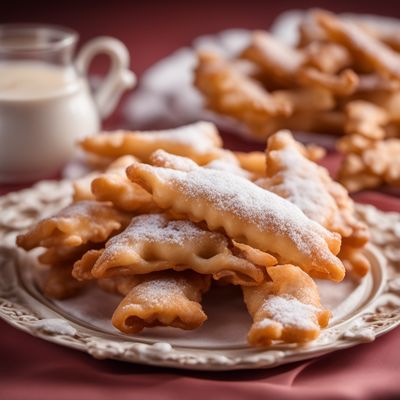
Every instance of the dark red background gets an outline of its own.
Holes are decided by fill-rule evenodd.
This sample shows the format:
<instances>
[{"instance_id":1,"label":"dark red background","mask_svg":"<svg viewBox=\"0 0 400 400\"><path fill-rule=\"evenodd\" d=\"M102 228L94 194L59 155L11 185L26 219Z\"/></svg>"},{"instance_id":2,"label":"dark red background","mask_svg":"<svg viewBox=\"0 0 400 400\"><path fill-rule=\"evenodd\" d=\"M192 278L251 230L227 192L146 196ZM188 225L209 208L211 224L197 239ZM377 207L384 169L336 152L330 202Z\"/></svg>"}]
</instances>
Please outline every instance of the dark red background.
<instances>
[{"instance_id":1,"label":"dark red background","mask_svg":"<svg viewBox=\"0 0 400 400\"><path fill-rule=\"evenodd\" d=\"M313 7L320 7L339 12L361 12L400 17L400 5L398 1L345 1L341 0L317 1L298 0L264 1L205 0L199 1L161 1L157 0L139 1L132 0L86 1L19 1L7 0L0 3L0 23L11 22L40 22L66 25L79 31L82 41L100 35L110 35L121 39L129 48L132 58L132 68L139 74L156 61L165 56L178 47L189 44L192 39L201 34L217 32L223 29L235 27L248 28L267 28L276 16L285 11L293 8L302 9Z\"/></svg>"},{"instance_id":2,"label":"dark red background","mask_svg":"<svg viewBox=\"0 0 400 400\"><path fill-rule=\"evenodd\" d=\"M339 352L305 363L297 363L272 370L223 373L195 373L132 365L111 361L98 361L85 354L44 342L14 329L0 321L0 399L10 400L19 399L61 400L68 399L128 399L203 398L207 397L220 399L267 398L319 399L324 398L378 399L400 397L400 382L396 378L400 371L400 338L398 330L385 335L374 343ZM320 7L340 12L350 11L400 17L400 3L396 1L286 1L175 1L99 1L95 2L73 1L26 1L0 0L0 23L13 22L39 22L66 25L78 31L83 42L98 35L110 35L121 39L130 49L132 69L140 75L150 65L179 47L190 44L191 40L201 34L217 32L227 28L267 28L277 15L286 10L296 8ZM358 195L359 200L373 203L384 209L400 210L400 200L392 196L370 192ZM123 125L118 112L107 122L107 126ZM100 58L93 69L97 72L105 72L106 61Z\"/></svg>"}]
</instances>

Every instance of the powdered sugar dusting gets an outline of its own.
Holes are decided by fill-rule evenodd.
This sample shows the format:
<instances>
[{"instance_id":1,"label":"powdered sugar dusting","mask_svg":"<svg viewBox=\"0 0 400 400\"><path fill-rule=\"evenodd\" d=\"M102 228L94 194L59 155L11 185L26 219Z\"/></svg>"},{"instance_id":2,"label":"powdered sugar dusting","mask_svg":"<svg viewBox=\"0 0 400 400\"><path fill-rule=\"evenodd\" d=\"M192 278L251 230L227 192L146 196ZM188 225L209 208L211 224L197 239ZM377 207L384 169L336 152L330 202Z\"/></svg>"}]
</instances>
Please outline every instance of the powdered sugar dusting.
<instances>
[{"instance_id":1,"label":"powdered sugar dusting","mask_svg":"<svg viewBox=\"0 0 400 400\"><path fill-rule=\"evenodd\" d=\"M179 284L179 280L168 278L162 279L156 279L144 282L135 287L135 297L140 299L147 307L153 307L160 306L170 301L170 299L175 297L182 293L183 286ZM183 280L180 284L184 284Z\"/></svg>"},{"instance_id":2,"label":"powdered sugar dusting","mask_svg":"<svg viewBox=\"0 0 400 400\"><path fill-rule=\"evenodd\" d=\"M330 179L327 175L326 171L300 154L298 150L292 147L273 152L275 159L279 160L282 169L275 176L261 180L260 186L272 191L277 194L282 196L298 207L310 218L315 221L325 225L327 218L331 217L332 213L339 213L335 200L329 193L326 186L326 182Z\"/></svg>"},{"instance_id":3,"label":"powdered sugar dusting","mask_svg":"<svg viewBox=\"0 0 400 400\"><path fill-rule=\"evenodd\" d=\"M203 168L188 172L175 171L169 169L157 168L157 173L160 177L173 182L178 189L185 194L189 201L196 203L201 199L206 199L215 210L222 213L227 212L231 213L245 224L256 225L260 231L272 233L279 242L279 237L289 237L296 248L309 256L316 255L327 258L332 256L328 250L323 238L332 236L327 230L317 223L307 218L298 207L273 193L263 189L246 179L233 174L222 171ZM277 243L267 243L272 248Z\"/></svg>"},{"instance_id":4,"label":"powdered sugar dusting","mask_svg":"<svg viewBox=\"0 0 400 400\"><path fill-rule=\"evenodd\" d=\"M188 171L193 170L199 167L192 159L185 157L179 156L165 152L165 151L160 149L156 151L151 155L151 162L155 165L178 170L183 171Z\"/></svg>"},{"instance_id":5,"label":"powdered sugar dusting","mask_svg":"<svg viewBox=\"0 0 400 400\"><path fill-rule=\"evenodd\" d=\"M192 147L199 153L206 153L213 150L218 147L221 147L222 143L214 124L207 122L198 122L196 123L169 130L149 132L143 132L147 140L156 142L160 140L163 140L187 146Z\"/></svg>"},{"instance_id":6,"label":"powdered sugar dusting","mask_svg":"<svg viewBox=\"0 0 400 400\"><path fill-rule=\"evenodd\" d=\"M169 220L164 214L149 214L137 216L133 218L129 226L120 234L110 239L107 245L108 249L115 246L128 246L132 243L166 243L179 245L183 246L190 241L201 241L206 236L215 242L226 243L227 239L222 234L206 231L200 228L190 221L184 220Z\"/></svg>"},{"instance_id":7,"label":"powdered sugar dusting","mask_svg":"<svg viewBox=\"0 0 400 400\"><path fill-rule=\"evenodd\" d=\"M206 168L218 170L227 172L235 174L243 177L249 179L251 175L249 172L243 169L239 166L233 163L222 160L217 159L212 161L205 166Z\"/></svg>"},{"instance_id":8,"label":"powdered sugar dusting","mask_svg":"<svg viewBox=\"0 0 400 400\"><path fill-rule=\"evenodd\" d=\"M257 322L256 324L257 328L261 329L265 329L270 327L276 325L276 321L273 320L269 318L263 318L262 320Z\"/></svg>"},{"instance_id":9,"label":"powdered sugar dusting","mask_svg":"<svg viewBox=\"0 0 400 400\"><path fill-rule=\"evenodd\" d=\"M312 305L302 303L294 297L289 295L273 296L268 297L263 303L262 308L268 314L269 318L266 319L267 323L271 319L282 324L284 326L294 327L300 329L314 329L318 328L318 324L316 316L320 309Z\"/></svg>"}]
</instances>

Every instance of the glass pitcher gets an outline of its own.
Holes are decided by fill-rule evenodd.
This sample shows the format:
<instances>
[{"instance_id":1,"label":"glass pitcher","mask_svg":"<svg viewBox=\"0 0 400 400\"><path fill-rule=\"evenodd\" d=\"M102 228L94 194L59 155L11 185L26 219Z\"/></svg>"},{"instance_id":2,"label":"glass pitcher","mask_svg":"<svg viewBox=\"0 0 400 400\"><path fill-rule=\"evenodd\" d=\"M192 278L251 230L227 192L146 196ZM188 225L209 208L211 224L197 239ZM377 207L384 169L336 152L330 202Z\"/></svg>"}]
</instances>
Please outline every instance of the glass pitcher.
<instances>
[{"instance_id":1,"label":"glass pitcher","mask_svg":"<svg viewBox=\"0 0 400 400\"><path fill-rule=\"evenodd\" d=\"M52 26L11 24L0 26L0 182L17 182L34 180L45 176L49 176L61 167L71 158L77 140L87 135L99 132L101 119L111 114L123 92L134 86L136 79L134 73L129 70L129 53L123 43L111 37L98 37L84 45L74 60L74 52L78 39L78 34L70 29ZM108 74L95 91L91 91L87 77L87 73L90 62L99 53L108 55L111 60L111 66Z\"/></svg>"}]
</instances>

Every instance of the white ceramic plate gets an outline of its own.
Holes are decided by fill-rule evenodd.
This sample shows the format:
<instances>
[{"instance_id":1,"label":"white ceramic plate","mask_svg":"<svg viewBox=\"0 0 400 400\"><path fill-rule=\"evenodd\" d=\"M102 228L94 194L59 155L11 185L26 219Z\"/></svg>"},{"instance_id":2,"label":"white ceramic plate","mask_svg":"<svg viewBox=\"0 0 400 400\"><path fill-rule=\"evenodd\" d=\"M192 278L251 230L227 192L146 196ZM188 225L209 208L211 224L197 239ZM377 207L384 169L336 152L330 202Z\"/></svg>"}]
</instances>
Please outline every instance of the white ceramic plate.
<instances>
[{"instance_id":1,"label":"white ceramic plate","mask_svg":"<svg viewBox=\"0 0 400 400\"><path fill-rule=\"evenodd\" d=\"M371 273L358 284L349 279L338 285L328 282L319 282L323 304L333 309L333 317L330 325L317 340L304 346L289 344L276 344L267 349L249 348L246 343L246 334L251 322L243 304L239 291L235 287L217 288L205 296L204 307L209 318L200 329L190 332L169 328L155 328L146 330L143 334L131 336L121 334L112 327L110 320L113 310L118 303L120 297L105 293L93 286L77 297L63 301L53 301L44 297L38 287L34 256L17 250L14 245L15 235L38 219L53 213L69 202L70 188L68 182L44 182L31 189L0 198L0 317L12 325L38 337L66 346L85 351L98 358L110 358L133 362L189 369L210 370L224 370L269 367L309 358L369 341L400 324L400 274L396 267L400 257L392 245L400 238L400 214L384 214L371 207L359 207L359 216L371 225L375 246L370 246L366 253L372 264ZM384 255L390 257L387 265Z\"/></svg>"}]
</instances>

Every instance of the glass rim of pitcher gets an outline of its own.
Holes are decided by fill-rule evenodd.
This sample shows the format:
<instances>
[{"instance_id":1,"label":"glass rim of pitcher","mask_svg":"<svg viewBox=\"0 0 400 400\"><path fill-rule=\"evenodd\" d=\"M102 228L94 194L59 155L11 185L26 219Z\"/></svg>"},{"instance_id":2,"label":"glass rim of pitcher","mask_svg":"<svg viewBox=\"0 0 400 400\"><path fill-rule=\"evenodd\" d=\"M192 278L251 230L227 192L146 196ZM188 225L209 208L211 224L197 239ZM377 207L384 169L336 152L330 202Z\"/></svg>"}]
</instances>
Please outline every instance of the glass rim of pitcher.
<instances>
[{"instance_id":1,"label":"glass rim of pitcher","mask_svg":"<svg viewBox=\"0 0 400 400\"><path fill-rule=\"evenodd\" d=\"M0 52L21 53L29 53L40 52L57 51L76 44L79 38L79 33L70 28L53 24L29 23L6 23L4 24L0 24ZM25 46L17 45L8 45L2 43L2 39L3 33L15 31L18 32L28 31L37 32L41 30L50 34L58 35L56 40L43 43L40 45L35 46L29 45Z\"/></svg>"}]
</instances>

